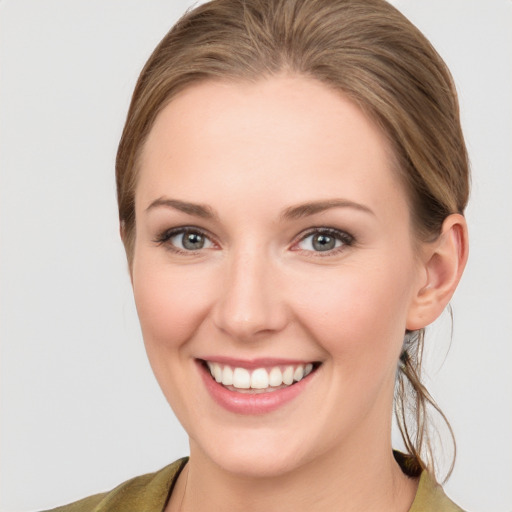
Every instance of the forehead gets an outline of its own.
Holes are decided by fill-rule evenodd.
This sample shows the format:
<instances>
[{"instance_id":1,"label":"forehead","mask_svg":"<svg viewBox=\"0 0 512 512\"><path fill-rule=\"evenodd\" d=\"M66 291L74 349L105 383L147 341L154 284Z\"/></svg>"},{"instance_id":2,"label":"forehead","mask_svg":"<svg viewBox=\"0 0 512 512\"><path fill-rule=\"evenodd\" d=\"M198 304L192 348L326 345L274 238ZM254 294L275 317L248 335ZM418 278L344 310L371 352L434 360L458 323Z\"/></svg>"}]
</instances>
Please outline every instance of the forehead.
<instances>
[{"instance_id":1,"label":"forehead","mask_svg":"<svg viewBox=\"0 0 512 512\"><path fill-rule=\"evenodd\" d=\"M392 194L404 200L404 192L392 167L393 158L385 136L375 124L354 104L340 93L332 90L315 80L296 76L280 76L263 79L255 83L205 82L185 89L167 105L157 117L141 155L139 183L135 200L149 201L170 191L181 198L193 200L193 194L208 192L210 200L225 200L231 193L269 199L276 195L283 201L295 202L328 197L354 195L361 201L370 201L376 205Z\"/></svg>"}]
</instances>

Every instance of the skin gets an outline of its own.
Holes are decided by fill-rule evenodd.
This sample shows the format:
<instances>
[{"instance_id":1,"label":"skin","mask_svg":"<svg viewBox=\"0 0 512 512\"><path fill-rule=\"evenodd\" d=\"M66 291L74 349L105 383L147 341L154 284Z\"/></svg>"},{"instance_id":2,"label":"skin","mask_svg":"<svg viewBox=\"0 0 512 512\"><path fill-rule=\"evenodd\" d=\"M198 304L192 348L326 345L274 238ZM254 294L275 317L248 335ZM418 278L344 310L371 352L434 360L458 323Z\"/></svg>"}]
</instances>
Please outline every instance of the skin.
<instances>
[{"instance_id":1,"label":"skin","mask_svg":"<svg viewBox=\"0 0 512 512\"><path fill-rule=\"evenodd\" d=\"M381 131L348 99L313 80L296 76L278 76L251 83L206 82L184 90L159 113L143 150L136 194L136 238L131 278L148 356L159 384L190 439L190 462L179 480L167 510L191 510L326 510L408 511L418 482L404 476L392 457L390 434L394 381L405 330L426 326L442 312L458 282L467 254L465 223L460 215L449 216L436 243L418 243L413 233L405 192L394 171L392 154ZM227 411L212 400L198 372L197 358L223 356L249 360L261 357L321 362L301 395L273 412L261 415L241 415ZM180 235L162 242L162 232L189 225L209 234L204 248L193 252L182 248ZM342 237L333 251L318 252L311 246L310 228L328 227L350 235L353 243ZM342 200L347 204L296 217L283 217L283 212L303 203ZM205 218L161 202L169 199L206 206L215 216Z\"/></svg>"}]
</instances>

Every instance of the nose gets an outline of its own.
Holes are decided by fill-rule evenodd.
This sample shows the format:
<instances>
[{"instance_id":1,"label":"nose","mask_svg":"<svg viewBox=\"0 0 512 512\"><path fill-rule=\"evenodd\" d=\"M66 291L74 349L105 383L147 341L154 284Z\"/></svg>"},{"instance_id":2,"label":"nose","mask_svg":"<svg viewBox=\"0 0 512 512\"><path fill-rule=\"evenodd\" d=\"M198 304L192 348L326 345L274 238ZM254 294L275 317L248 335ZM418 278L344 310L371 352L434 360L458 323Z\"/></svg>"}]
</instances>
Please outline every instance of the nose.
<instances>
[{"instance_id":1,"label":"nose","mask_svg":"<svg viewBox=\"0 0 512 512\"><path fill-rule=\"evenodd\" d=\"M234 254L229 258L223 271L223 278L217 295L218 299L214 307L213 316L216 327L234 339L245 341L260 339L264 334L268 335L282 331L288 322L288 314L281 288L279 274L275 265L259 253L255 251L249 251L244 254Z\"/></svg>"}]
</instances>

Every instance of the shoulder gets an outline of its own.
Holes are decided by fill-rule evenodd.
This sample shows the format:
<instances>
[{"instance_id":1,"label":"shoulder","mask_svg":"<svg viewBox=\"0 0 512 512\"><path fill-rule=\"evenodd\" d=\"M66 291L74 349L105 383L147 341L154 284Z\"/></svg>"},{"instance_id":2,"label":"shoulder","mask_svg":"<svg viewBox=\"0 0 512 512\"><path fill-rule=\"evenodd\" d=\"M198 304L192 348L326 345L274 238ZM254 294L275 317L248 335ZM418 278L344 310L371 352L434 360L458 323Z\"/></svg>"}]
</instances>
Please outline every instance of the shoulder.
<instances>
[{"instance_id":1,"label":"shoulder","mask_svg":"<svg viewBox=\"0 0 512 512\"><path fill-rule=\"evenodd\" d=\"M465 512L447 497L443 489L427 471L423 471L420 477L417 493L409 512Z\"/></svg>"},{"instance_id":2,"label":"shoulder","mask_svg":"<svg viewBox=\"0 0 512 512\"><path fill-rule=\"evenodd\" d=\"M91 496L70 504L46 511L44 512L113 512L125 510L127 505L132 509L141 512L161 512L169 497L179 474L189 458L182 458L157 472L136 477L123 483L111 491Z\"/></svg>"},{"instance_id":3,"label":"shoulder","mask_svg":"<svg viewBox=\"0 0 512 512\"><path fill-rule=\"evenodd\" d=\"M402 469L403 473L412 478L419 479L416 495L409 512L465 512L449 499L444 492L443 488L437 482L434 476L430 474L427 470L422 470L415 458L410 455L394 450L393 454L396 461Z\"/></svg>"}]
</instances>

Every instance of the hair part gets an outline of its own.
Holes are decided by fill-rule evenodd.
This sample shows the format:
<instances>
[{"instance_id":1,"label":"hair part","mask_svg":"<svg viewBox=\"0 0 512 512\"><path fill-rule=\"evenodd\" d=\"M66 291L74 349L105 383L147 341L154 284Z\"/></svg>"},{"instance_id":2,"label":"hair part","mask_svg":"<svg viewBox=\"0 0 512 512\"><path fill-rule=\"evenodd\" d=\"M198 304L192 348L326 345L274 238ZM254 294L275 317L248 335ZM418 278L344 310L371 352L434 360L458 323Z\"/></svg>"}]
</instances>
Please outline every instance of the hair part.
<instances>
[{"instance_id":1,"label":"hair part","mask_svg":"<svg viewBox=\"0 0 512 512\"><path fill-rule=\"evenodd\" d=\"M469 194L469 165L460 123L457 97L452 78L444 62L421 32L396 9L383 0L212 0L185 14L161 41L143 68L135 88L117 155L116 176L119 212L123 240L130 266L133 262L135 234L135 195L139 162L145 141L158 114L175 95L190 85L209 80L254 81L286 72L315 79L346 96L362 109L384 132L395 157L396 170L406 190L415 235L420 240L433 240L439 235L444 219L452 213L463 213ZM398 373L395 397L395 409L405 445L418 467L432 469L433 456L428 436L426 406L430 404L440 411L422 384L420 374L424 332L416 337L414 353L405 352Z\"/></svg>"}]
</instances>

